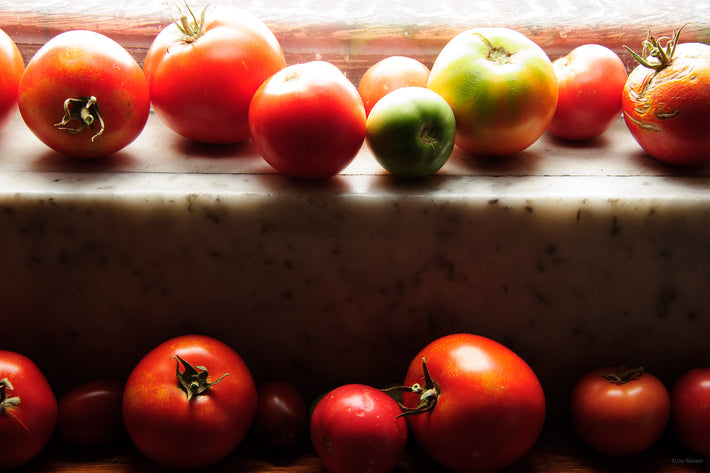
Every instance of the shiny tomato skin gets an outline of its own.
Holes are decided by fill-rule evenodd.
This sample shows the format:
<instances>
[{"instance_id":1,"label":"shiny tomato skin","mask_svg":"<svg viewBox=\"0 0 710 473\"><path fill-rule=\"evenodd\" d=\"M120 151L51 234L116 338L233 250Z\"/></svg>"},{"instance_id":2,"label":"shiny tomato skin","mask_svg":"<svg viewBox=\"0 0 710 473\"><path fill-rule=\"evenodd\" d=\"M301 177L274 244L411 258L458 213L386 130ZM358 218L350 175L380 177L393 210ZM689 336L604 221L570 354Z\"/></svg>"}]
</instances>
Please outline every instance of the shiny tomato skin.
<instances>
[{"instance_id":1,"label":"shiny tomato skin","mask_svg":"<svg viewBox=\"0 0 710 473\"><path fill-rule=\"evenodd\" d=\"M14 41L4 31L0 30L0 71L3 71L0 75L0 130L4 129L15 115L17 111L18 92L20 79L24 70L24 62L20 52Z\"/></svg>"},{"instance_id":2,"label":"shiny tomato skin","mask_svg":"<svg viewBox=\"0 0 710 473\"><path fill-rule=\"evenodd\" d=\"M692 166L704 165L710 163L710 136L707 132L707 123L710 123L710 45L698 43L682 43L677 45L672 63L658 72L644 66L639 65L630 73L623 92L622 104L625 123L638 144L650 155L660 161L675 165Z\"/></svg>"},{"instance_id":3,"label":"shiny tomato skin","mask_svg":"<svg viewBox=\"0 0 710 473\"><path fill-rule=\"evenodd\" d=\"M258 152L274 169L290 177L316 179L334 176L344 169L354 158L364 144L366 128L366 116L362 100L357 90L347 77L333 64L321 60L289 66L270 77L257 91L250 106L249 119L252 138Z\"/></svg>"},{"instance_id":4,"label":"shiny tomato skin","mask_svg":"<svg viewBox=\"0 0 710 473\"><path fill-rule=\"evenodd\" d=\"M83 447L107 445L119 439L124 431L121 412L123 384L116 381L107 379L90 381L80 384L63 395L59 400L58 409L57 432L62 440L69 444Z\"/></svg>"},{"instance_id":5,"label":"shiny tomato skin","mask_svg":"<svg viewBox=\"0 0 710 473\"><path fill-rule=\"evenodd\" d=\"M427 345L412 361L405 380L405 386L425 385L422 360L426 360L427 367L433 381L439 384L440 392L438 400L431 411L407 416L411 431L416 441L426 453L443 466L457 473L492 472L500 470L514 463L526 454L536 441L541 432L545 417L545 397L539 381L532 369L515 353L496 341L474 334L458 333L442 337ZM408 408L416 407L419 398L416 394L404 392L403 403Z\"/></svg>"},{"instance_id":6,"label":"shiny tomato skin","mask_svg":"<svg viewBox=\"0 0 710 473\"><path fill-rule=\"evenodd\" d=\"M21 78L19 89L19 108L23 119L31 131L43 142L56 151L67 156L79 158L96 158L106 156L123 148L132 142L140 135L147 121L150 109L149 92L143 71L133 57L117 42L101 34L89 31L76 30L62 33L49 40L31 58ZM96 119L92 127L87 127L77 134L59 129L58 124L65 116L64 105L67 99L84 99L96 96L98 108L105 124L105 131L99 136L100 125ZM78 121L73 120L66 126L77 129Z\"/></svg>"},{"instance_id":7,"label":"shiny tomato skin","mask_svg":"<svg viewBox=\"0 0 710 473\"><path fill-rule=\"evenodd\" d=\"M261 443L266 446L276 449L288 449L297 446L303 439L307 430L307 407L304 397L294 385L281 380L273 380L260 385L257 392L258 400L256 414L253 423L254 432Z\"/></svg>"},{"instance_id":8,"label":"shiny tomato skin","mask_svg":"<svg viewBox=\"0 0 710 473\"><path fill-rule=\"evenodd\" d=\"M580 379L573 388L570 404L572 424L575 430L584 442L599 452L608 455L625 456L638 454L646 450L656 442L665 429L668 422L670 409L670 399L667 389L659 379L647 372L623 384L615 384L601 375L608 373L617 373L618 367L607 367L592 371Z\"/></svg>"},{"instance_id":9,"label":"shiny tomato skin","mask_svg":"<svg viewBox=\"0 0 710 473\"><path fill-rule=\"evenodd\" d=\"M286 66L284 54L276 37L262 21L246 11L230 8L209 6L205 11L204 33L194 41L184 42L182 34L175 23L170 24L157 35L147 53L144 69L149 85L152 106L158 117L175 132L194 141L217 144L225 144L241 142L249 138L248 117L249 104L256 89L271 75Z\"/></svg>"},{"instance_id":10,"label":"shiny tomato skin","mask_svg":"<svg viewBox=\"0 0 710 473\"><path fill-rule=\"evenodd\" d=\"M675 382L671 391L671 421L673 429L678 437L687 447L704 456L710 456L710 368L698 368L689 371Z\"/></svg>"},{"instance_id":11,"label":"shiny tomato skin","mask_svg":"<svg viewBox=\"0 0 710 473\"><path fill-rule=\"evenodd\" d=\"M402 412L400 407L392 397L376 388L359 384L347 384L330 391L315 406L311 419L311 437L313 445L323 464L330 473L387 473L393 470L400 461L405 451L408 434L407 421L402 417L398 417Z\"/></svg>"},{"instance_id":12,"label":"shiny tomato skin","mask_svg":"<svg viewBox=\"0 0 710 473\"><path fill-rule=\"evenodd\" d=\"M445 45L432 66L427 86L439 94L448 102L455 114L457 126L456 145L472 154L495 157L510 155L522 151L534 143L546 130L554 114L558 96L558 86L552 63L542 48L520 32L505 27L474 28L460 33Z\"/></svg>"},{"instance_id":13,"label":"shiny tomato skin","mask_svg":"<svg viewBox=\"0 0 710 473\"><path fill-rule=\"evenodd\" d=\"M215 464L231 453L241 442L247 433L253 419L257 402L256 387L248 367L239 355L227 345L213 338L200 335L185 335L168 340L154 348L135 366L126 383L122 401L122 412L124 424L130 438L139 450L156 462L169 467L187 469L202 468ZM196 367L207 368L209 383L228 373L224 378L205 392L188 400L186 393L176 379L177 355Z\"/></svg>"},{"instance_id":14,"label":"shiny tomato skin","mask_svg":"<svg viewBox=\"0 0 710 473\"><path fill-rule=\"evenodd\" d=\"M622 106L621 101L623 89L627 79L626 67L620 57L610 49L598 44L585 44L575 48L565 56L552 62L557 77L559 92L556 110L548 128L549 132L563 139L576 140L586 140L599 136L621 118Z\"/></svg>"},{"instance_id":15,"label":"shiny tomato skin","mask_svg":"<svg viewBox=\"0 0 710 473\"><path fill-rule=\"evenodd\" d=\"M370 66L359 81L358 90L368 115L373 106L386 94L400 88L413 86L418 87L426 87L430 71L428 67L417 59L405 56L389 56Z\"/></svg>"},{"instance_id":16,"label":"shiny tomato skin","mask_svg":"<svg viewBox=\"0 0 710 473\"><path fill-rule=\"evenodd\" d=\"M38 455L44 448L54 432L57 416L57 401L49 383L36 364L24 355L8 351L0 351L0 380L5 380L7 399L19 398L18 404L11 406L6 402L5 407L0 407L0 462L0 470L9 470L25 464ZM6 383L10 382L12 389Z\"/></svg>"}]
</instances>

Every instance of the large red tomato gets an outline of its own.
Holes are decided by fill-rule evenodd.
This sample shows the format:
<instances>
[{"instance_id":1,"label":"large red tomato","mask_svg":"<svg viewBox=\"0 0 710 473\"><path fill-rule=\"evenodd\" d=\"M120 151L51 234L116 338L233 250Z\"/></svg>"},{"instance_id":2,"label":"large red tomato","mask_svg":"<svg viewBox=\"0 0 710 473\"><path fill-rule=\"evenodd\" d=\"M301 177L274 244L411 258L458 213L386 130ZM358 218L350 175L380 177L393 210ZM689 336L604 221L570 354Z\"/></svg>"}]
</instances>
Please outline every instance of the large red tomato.
<instances>
[{"instance_id":1,"label":"large red tomato","mask_svg":"<svg viewBox=\"0 0 710 473\"><path fill-rule=\"evenodd\" d=\"M368 116L373 106L385 95L397 89L405 87L426 87L430 71L428 67L416 59L405 56L389 56L372 65L364 74L360 80L358 87L358 91L362 99Z\"/></svg>"},{"instance_id":2,"label":"large red tomato","mask_svg":"<svg viewBox=\"0 0 710 473\"><path fill-rule=\"evenodd\" d=\"M438 339L428 345L413 359L406 377L405 386L415 386L412 392L403 392L403 403L409 412L407 418L414 437L423 450L443 466L458 473L493 472L511 465L529 451L541 432L545 417L545 397L539 381L532 369L515 353L498 342L474 334L453 334Z\"/></svg>"},{"instance_id":3,"label":"large red tomato","mask_svg":"<svg viewBox=\"0 0 710 473\"><path fill-rule=\"evenodd\" d=\"M678 44L680 29L672 39L664 38L657 39L650 35L645 42L641 55L629 50L640 63L630 74L623 91L623 113L627 127L640 146L649 154L660 161L678 165L702 165L710 163L710 135L707 131L707 125L710 121L710 45L699 43L688 43Z\"/></svg>"},{"instance_id":4,"label":"large red tomato","mask_svg":"<svg viewBox=\"0 0 710 473\"><path fill-rule=\"evenodd\" d=\"M24 464L40 453L49 440L55 428L57 416L57 402L49 383L36 365L24 355L7 351L0 351L0 469L11 469Z\"/></svg>"},{"instance_id":5,"label":"large red tomato","mask_svg":"<svg viewBox=\"0 0 710 473\"><path fill-rule=\"evenodd\" d=\"M186 138L202 142L220 144L241 142L249 138L248 117L249 104L254 93L266 78L287 65L280 44L267 26L248 12L236 9L207 6L198 20L191 11L181 16L179 22L170 24L156 36L147 54L144 69L149 84L152 106L159 118L173 130Z\"/></svg>"},{"instance_id":6,"label":"large red tomato","mask_svg":"<svg viewBox=\"0 0 710 473\"><path fill-rule=\"evenodd\" d=\"M19 50L14 42L4 31L0 30L0 71L3 71L0 75L0 130L6 127L17 111L17 105L19 84L21 76L24 70L24 64L23 59Z\"/></svg>"},{"instance_id":7,"label":"large red tomato","mask_svg":"<svg viewBox=\"0 0 710 473\"><path fill-rule=\"evenodd\" d=\"M570 406L573 425L580 437L593 448L602 453L610 455L635 455L647 449L662 435L669 419L670 399L667 389L659 379L641 369L616 368L612 367L595 370L581 378L573 389Z\"/></svg>"},{"instance_id":8,"label":"large red tomato","mask_svg":"<svg viewBox=\"0 0 710 473\"><path fill-rule=\"evenodd\" d=\"M124 390L122 406L125 427L132 441L146 456L161 464L176 468L202 468L222 460L240 444L247 432L254 417L257 400L256 387L250 371L240 356L224 343L206 336L186 335L166 341L152 350L139 362L130 375Z\"/></svg>"},{"instance_id":9,"label":"large red tomato","mask_svg":"<svg viewBox=\"0 0 710 473\"><path fill-rule=\"evenodd\" d=\"M554 116L548 128L551 133L561 138L573 140L587 140L600 135L621 118L622 105L621 101L623 89L627 79L626 67L619 56L607 47L597 44L586 44L575 48L565 56L555 60L553 64L557 77L559 88L558 102Z\"/></svg>"},{"instance_id":10,"label":"large red tomato","mask_svg":"<svg viewBox=\"0 0 710 473\"><path fill-rule=\"evenodd\" d=\"M455 114L457 129L456 144L474 155L503 156L520 152L532 144L544 133L554 114L558 96L558 86L552 63L542 48L520 32L506 28L479 28L462 32L446 44L433 64L427 86L438 93L448 102Z\"/></svg>"},{"instance_id":11,"label":"large red tomato","mask_svg":"<svg viewBox=\"0 0 710 473\"><path fill-rule=\"evenodd\" d=\"M688 447L701 455L710 456L710 368L698 368L685 373L673 386L671 393L671 416L673 428L679 438Z\"/></svg>"},{"instance_id":12,"label":"large red tomato","mask_svg":"<svg viewBox=\"0 0 710 473\"><path fill-rule=\"evenodd\" d=\"M321 60L289 66L270 77L255 94L250 107L249 122L253 141L258 151L267 162L278 171L289 176L303 178L323 178L333 176L345 168L354 158L364 143L366 131L366 116L362 100L356 88L344 74L333 64Z\"/></svg>"},{"instance_id":13,"label":"large red tomato","mask_svg":"<svg viewBox=\"0 0 710 473\"><path fill-rule=\"evenodd\" d=\"M19 87L19 108L23 119L32 132L45 144L64 155L82 158L95 158L105 156L123 148L135 140L144 129L150 110L149 94L145 77L139 65L125 49L113 40L98 33L87 31L69 31L55 36L37 51L28 64L22 76Z\"/></svg>"}]
</instances>

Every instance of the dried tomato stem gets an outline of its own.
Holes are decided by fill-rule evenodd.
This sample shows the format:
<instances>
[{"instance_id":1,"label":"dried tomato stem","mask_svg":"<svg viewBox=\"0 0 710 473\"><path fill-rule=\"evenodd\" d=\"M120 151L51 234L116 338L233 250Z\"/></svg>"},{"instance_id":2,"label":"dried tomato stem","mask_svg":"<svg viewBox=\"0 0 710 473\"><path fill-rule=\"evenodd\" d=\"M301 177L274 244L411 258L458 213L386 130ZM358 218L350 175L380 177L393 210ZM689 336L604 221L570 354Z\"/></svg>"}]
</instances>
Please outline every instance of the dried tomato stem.
<instances>
[{"instance_id":1,"label":"dried tomato stem","mask_svg":"<svg viewBox=\"0 0 710 473\"><path fill-rule=\"evenodd\" d=\"M644 372L644 368L642 367L629 368L622 365L617 369L616 373L604 373L600 375L614 384L624 384L628 382L641 376Z\"/></svg>"},{"instance_id":2,"label":"dried tomato stem","mask_svg":"<svg viewBox=\"0 0 710 473\"><path fill-rule=\"evenodd\" d=\"M674 33L672 37L665 37L655 38L649 30L646 40L643 41L641 54L638 54L626 45L623 46L632 56L637 62L645 67L659 71L672 63L674 54L678 43L681 32L687 24L685 24Z\"/></svg>"},{"instance_id":3,"label":"dried tomato stem","mask_svg":"<svg viewBox=\"0 0 710 473\"><path fill-rule=\"evenodd\" d=\"M399 404L403 412L397 417L419 414L430 411L434 408L438 400L440 393L440 389L438 383L432 379L428 370L425 359L422 358L423 369L425 380L425 385L421 386L418 382L410 386L399 386L383 389L384 392L411 392L419 395L419 401L416 407L411 408L406 406L400 402Z\"/></svg>"},{"instance_id":4,"label":"dried tomato stem","mask_svg":"<svg viewBox=\"0 0 710 473\"><path fill-rule=\"evenodd\" d=\"M226 373L213 382L207 382L208 373L207 369L202 366L195 367L183 359L178 355L174 355L177 365L176 370L176 374L179 384L186 393L188 401L199 395L203 394L212 386L218 383L231 373ZM180 372L180 364L183 365L184 371Z\"/></svg>"}]
</instances>

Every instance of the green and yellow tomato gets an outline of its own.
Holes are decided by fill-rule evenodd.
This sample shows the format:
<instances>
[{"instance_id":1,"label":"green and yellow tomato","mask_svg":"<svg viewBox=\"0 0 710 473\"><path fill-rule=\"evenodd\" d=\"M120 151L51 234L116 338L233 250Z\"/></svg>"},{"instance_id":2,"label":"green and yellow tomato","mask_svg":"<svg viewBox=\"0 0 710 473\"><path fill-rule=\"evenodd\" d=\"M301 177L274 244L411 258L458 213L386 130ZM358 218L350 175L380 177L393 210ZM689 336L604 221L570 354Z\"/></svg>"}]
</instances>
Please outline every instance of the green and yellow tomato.
<instances>
[{"instance_id":1,"label":"green and yellow tomato","mask_svg":"<svg viewBox=\"0 0 710 473\"><path fill-rule=\"evenodd\" d=\"M369 147L380 164L392 174L405 177L424 177L437 172L446 162L453 151L456 131L456 124L454 114L447 102L439 95L431 90L421 87L405 87L393 91L381 98L372 109L366 122L366 137Z\"/></svg>"},{"instance_id":2,"label":"green and yellow tomato","mask_svg":"<svg viewBox=\"0 0 710 473\"><path fill-rule=\"evenodd\" d=\"M443 48L432 67L427 87L438 93L449 103L455 114L457 127L456 144L473 154L492 156L504 156L522 151L535 142L545 131L555 112L558 96L558 85L554 69L549 58L540 46L520 32L502 26L467 30L457 35Z\"/></svg>"}]
</instances>

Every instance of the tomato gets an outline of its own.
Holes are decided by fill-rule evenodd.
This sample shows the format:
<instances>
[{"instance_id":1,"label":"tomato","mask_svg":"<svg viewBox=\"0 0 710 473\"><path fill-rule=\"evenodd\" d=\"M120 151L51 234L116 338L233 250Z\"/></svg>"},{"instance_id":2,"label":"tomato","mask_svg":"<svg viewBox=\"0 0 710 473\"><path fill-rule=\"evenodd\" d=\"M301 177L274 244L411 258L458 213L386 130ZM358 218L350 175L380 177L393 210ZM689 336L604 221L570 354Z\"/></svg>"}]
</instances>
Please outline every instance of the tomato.
<instances>
[{"instance_id":1,"label":"tomato","mask_svg":"<svg viewBox=\"0 0 710 473\"><path fill-rule=\"evenodd\" d=\"M119 439L123 432L123 426L121 412L123 385L116 381L107 379L90 381L79 385L64 394L59 401L58 409L57 432L64 441L70 444L80 446L93 446L106 445Z\"/></svg>"},{"instance_id":2,"label":"tomato","mask_svg":"<svg viewBox=\"0 0 710 473\"><path fill-rule=\"evenodd\" d=\"M12 469L26 463L39 454L47 444L54 431L57 417L57 402L51 387L41 371L32 361L23 355L8 351L0 351L0 440L0 470Z\"/></svg>"},{"instance_id":3,"label":"tomato","mask_svg":"<svg viewBox=\"0 0 710 473\"><path fill-rule=\"evenodd\" d=\"M597 369L581 378L573 388L570 405L572 422L574 428L583 441L599 452L609 455L634 455L645 451L656 442L665 429L669 418L670 400L667 389L659 379L641 369L629 369L623 366Z\"/></svg>"},{"instance_id":4,"label":"tomato","mask_svg":"<svg viewBox=\"0 0 710 473\"><path fill-rule=\"evenodd\" d=\"M149 93L145 77L139 65L125 49L113 40L98 33L80 30L61 33L50 40L38 50L29 62L22 76L19 87L19 110L29 129L43 142L56 151L65 155L80 158L96 158L105 156L124 148L138 137L145 126L150 110Z\"/></svg>"},{"instance_id":5,"label":"tomato","mask_svg":"<svg viewBox=\"0 0 710 473\"><path fill-rule=\"evenodd\" d=\"M409 177L421 177L428 176L438 171L448 160L453 150L456 131L455 117L447 102L435 92L422 87L407 87L393 91L376 103L366 121L366 140L375 157L382 166L394 175Z\"/></svg>"},{"instance_id":6,"label":"tomato","mask_svg":"<svg viewBox=\"0 0 710 473\"><path fill-rule=\"evenodd\" d=\"M449 103L455 114L457 126L456 144L472 154L492 156L504 156L520 152L535 142L545 131L554 115L558 96L558 87L554 69L546 53L535 43L520 32L506 28L480 28L464 31L456 36L445 45L433 64L427 86L438 93Z\"/></svg>"},{"instance_id":7,"label":"tomato","mask_svg":"<svg viewBox=\"0 0 710 473\"><path fill-rule=\"evenodd\" d=\"M573 140L586 140L599 136L621 118L622 107L621 100L623 89L627 79L626 67L618 55L608 48L598 44L585 44L575 48L565 56L553 61L559 89L556 111L548 127L548 131L561 138Z\"/></svg>"},{"instance_id":8,"label":"tomato","mask_svg":"<svg viewBox=\"0 0 710 473\"><path fill-rule=\"evenodd\" d=\"M277 449L283 449L297 446L302 440L307 430L307 411L305 399L296 387L285 381L276 380L267 382L260 386L257 392L258 399L256 413L253 423L255 433L261 442L266 446Z\"/></svg>"},{"instance_id":9,"label":"tomato","mask_svg":"<svg viewBox=\"0 0 710 473\"><path fill-rule=\"evenodd\" d=\"M124 425L132 441L146 456L159 463L174 468L203 468L222 460L239 445L247 433L255 414L257 400L256 387L250 371L240 356L227 345L210 337L198 335L185 335L164 342L153 349L135 366L127 381L123 394L122 407Z\"/></svg>"},{"instance_id":10,"label":"tomato","mask_svg":"<svg viewBox=\"0 0 710 473\"><path fill-rule=\"evenodd\" d=\"M400 88L413 86L426 87L430 71L428 67L416 59L404 56L390 56L379 61L370 67L359 81L358 91L363 101L367 115L374 105L386 94Z\"/></svg>"},{"instance_id":11,"label":"tomato","mask_svg":"<svg viewBox=\"0 0 710 473\"><path fill-rule=\"evenodd\" d=\"M180 20L167 26L155 38L147 53L144 68L149 85L152 105L158 117L176 133L195 141L218 144L236 143L249 139L248 112L252 96L265 79L287 65L279 42L267 26L248 12L231 8L207 6L199 20L189 11L181 16Z\"/></svg>"},{"instance_id":12,"label":"tomato","mask_svg":"<svg viewBox=\"0 0 710 473\"><path fill-rule=\"evenodd\" d=\"M710 368L697 368L686 373L674 383L671 392L671 423L676 434L687 447L704 456L710 456Z\"/></svg>"},{"instance_id":13,"label":"tomato","mask_svg":"<svg viewBox=\"0 0 710 473\"><path fill-rule=\"evenodd\" d=\"M678 43L680 30L671 39L663 38L658 40L650 35L644 43L642 55L638 55L629 49L640 64L630 73L623 91L622 105L625 123L638 144L652 157L669 164L694 166L710 163L710 136L707 132L707 124L710 120L710 45L698 43Z\"/></svg>"},{"instance_id":14,"label":"tomato","mask_svg":"<svg viewBox=\"0 0 710 473\"><path fill-rule=\"evenodd\" d=\"M339 173L352 161L362 146L365 138L366 117L363 104L356 88L336 66L321 60L289 66L270 77L257 91L250 106L249 121L253 141L259 153L276 170L288 176L300 178L326 178Z\"/></svg>"},{"instance_id":15,"label":"tomato","mask_svg":"<svg viewBox=\"0 0 710 473\"><path fill-rule=\"evenodd\" d=\"M532 369L515 353L503 345L488 338L472 334L460 333L441 337L428 345L413 358L406 376L405 385L411 387L410 392L403 392L403 402L413 436L422 449L443 466L458 473L471 472L490 472L502 469L514 463L529 451L541 432L545 417L545 397L539 381Z\"/></svg>"},{"instance_id":16,"label":"tomato","mask_svg":"<svg viewBox=\"0 0 710 473\"><path fill-rule=\"evenodd\" d=\"M12 39L2 30L0 30L0 71L3 71L0 75L0 130L4 129L15 115L17 111L17 105L19 85L20 79L24 70L24 61L18 48Z\"/></svg>"},{"instance_id":17,"label":"tomato","mask_svg":"<svg viewBox=\"0 0 710 473\"><path fill-rule=\"evenodd\" d=\"M387 473L394 469L404 455L408 433L407 423L397 402L387 394L373 387L357 384L347 384L339 387L326 394L315 407L311 420L311 436L313 445L323 464L330 473Z\"/></svg>"}]
</instances>

